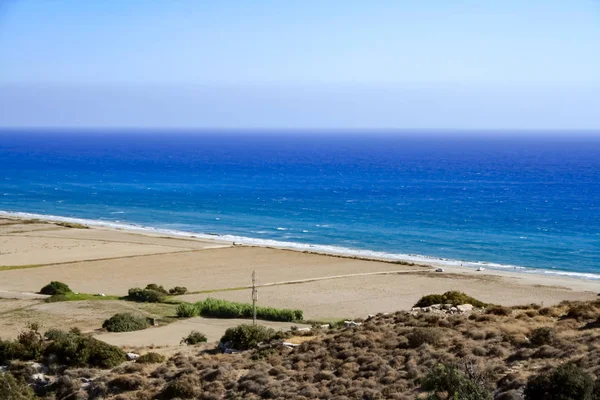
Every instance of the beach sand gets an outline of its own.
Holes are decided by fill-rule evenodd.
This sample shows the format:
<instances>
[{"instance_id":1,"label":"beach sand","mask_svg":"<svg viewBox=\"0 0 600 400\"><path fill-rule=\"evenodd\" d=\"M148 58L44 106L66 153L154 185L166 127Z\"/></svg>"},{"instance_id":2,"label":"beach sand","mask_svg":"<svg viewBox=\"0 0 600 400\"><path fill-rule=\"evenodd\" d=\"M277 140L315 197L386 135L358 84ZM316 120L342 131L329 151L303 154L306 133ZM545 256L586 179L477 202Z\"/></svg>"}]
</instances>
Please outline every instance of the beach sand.
<instances>
[{"instance_id":1,"label":"beach sand","mask_svg":"<svg viewBox=\"0 0 600 400\"><path fill-rule=\"evenodd\" d=\"M183 296L185 300L194 301L210 297L249 302L252 270L256 270L259 284L259 305L302 309L307 319L356 318L377 313L409 309L423 295L458 289L487 302L506 305L535 303L549 305L565 300L589 300L595 298L600 286L598 281L506 271L488 270L479 272L469 268L445 267L445 272L437 274L431 266L411 265L259 247L234 246L224 241L174 237L103 228L82 229L61 227L50 223L27 223L13 219L0 219L0 298L15 298L21 292L35 292L52 280L66 282L74 291L92 294L125 295L129 288L155 283L166 287L183 286L196 293ZM0 305L0 337L13 336L27 323L40 319L47 325L76 326L89 332L98 329L104 319L115 313L139 305L121 301L98 301L59 303L48 303L22 296L19 300L1 300ZM137 345L152 345L152 333L143 333ZM130 336L122 335L127 344L134 345ZM163 337L155 342L173 342ZM226 326L219 323L217 328L224 331ZM211 329L211 337L218 336Z\"/></svg>"}]
</instances>

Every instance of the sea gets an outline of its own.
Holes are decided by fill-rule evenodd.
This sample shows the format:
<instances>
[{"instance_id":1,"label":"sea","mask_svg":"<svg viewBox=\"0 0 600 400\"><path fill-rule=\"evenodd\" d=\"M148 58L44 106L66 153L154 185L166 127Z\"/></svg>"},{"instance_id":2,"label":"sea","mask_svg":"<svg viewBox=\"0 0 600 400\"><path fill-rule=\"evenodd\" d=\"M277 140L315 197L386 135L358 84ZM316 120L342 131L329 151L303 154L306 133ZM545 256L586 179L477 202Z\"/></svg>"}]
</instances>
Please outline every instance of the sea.
<instances>
[{"instance_id":1,"label":"sea","mask_svg":"<svg viewBox=\"0 0 600 400\"><path fill-rule=\"evenodd\" d=\"M0 214L50 218L60 220L82 220L93 225L127 228L185 236L215 237L247 244L276 246L394 260L433 261L439 264L516 270L520 272L571 276L587 279L600 279L600 135L582 135L571 132L445 132L295 131L200 131L0 130Z\"/></svg>"}]
</instances>

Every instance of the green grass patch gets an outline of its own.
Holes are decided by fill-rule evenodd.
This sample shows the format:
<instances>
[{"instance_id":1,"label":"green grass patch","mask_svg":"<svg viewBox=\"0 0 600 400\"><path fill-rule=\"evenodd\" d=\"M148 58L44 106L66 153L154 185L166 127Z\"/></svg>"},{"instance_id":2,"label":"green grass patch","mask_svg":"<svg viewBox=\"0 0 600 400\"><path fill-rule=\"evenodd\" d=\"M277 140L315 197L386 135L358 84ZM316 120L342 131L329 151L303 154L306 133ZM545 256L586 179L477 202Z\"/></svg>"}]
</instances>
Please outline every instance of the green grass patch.
<instances>
[{"instance_id":1,"label":"green grass patch","mask_svg":"<svg viewBox=\"0 0 600 400\"><path fill-rule=\"evenodd\" d=\"M45 266L46 265L40 264L35 264L31 265L27 265L9 266L0 266L0 271L18 270L22 269L26 269L37 268Z\"/></svg>"},{"instance_id":2,"label":"green grass patch","mask_svg":"<svg viewBox=\"0 0 600 400\"><path fill-rule=\"evenodd\" d=\"M207 298L208 299L193 304L187 303L180 304L177 308L177 315L181 317L189 317L198 316L222 318L253 318L253 310L251 304L234 302L219 299ZM259 307L256 307L256 314L257 318L263 320L287 322L303 321L303 314L302 310L283 309L278 309L270 307Z\"/></svg>"},{"instance_id":3,"label":"green grass patch","mask_svg":"<svg viewBox=\"0 0 600 400\"><path fill-rule=\"evenodd\" d=\"M45 302L50 303L56 302L71 301L87 301L91 300L95 301L108 300L122 300L122 298L118 296L102 296L90 294L78 293L74 293L70 293L54 295L46 299Z\"/></svg>"}]
</instances>

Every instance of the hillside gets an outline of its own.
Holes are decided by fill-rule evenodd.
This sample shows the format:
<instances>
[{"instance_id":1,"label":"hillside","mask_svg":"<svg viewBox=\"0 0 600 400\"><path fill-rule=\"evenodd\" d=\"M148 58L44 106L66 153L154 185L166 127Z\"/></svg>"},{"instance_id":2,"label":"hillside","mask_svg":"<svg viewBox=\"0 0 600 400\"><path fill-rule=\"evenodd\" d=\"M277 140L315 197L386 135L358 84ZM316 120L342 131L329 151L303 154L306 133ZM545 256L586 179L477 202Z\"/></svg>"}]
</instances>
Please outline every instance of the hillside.
<instances>
[{"instance_id":1,"label":"hillside","mask_svg":"<svg viewBox=\"0 0 600 400\"><path fill-rule=\"evenodd\" d=\"M212 345L189 347L184 351L156 364L126 362L112 369L68 368L52 367L48 373L53 384L38 385L38 395L44 399L84 400L89 399L259 399L411 399L420 398L443 399L457 389L457 398L482 399L521 399L529 377L545 373L560 365L573 365L572 375L581 374L585 393L581 399L596 399L592 393L593 382L600 373L600 301L592 302L564 302L554 307L542 308L536 305L509 308L493 307L460 314L424 309L371 317L360 326L325 330L317 328L293 338L273 339L270 346L235 354L222 354ZM26 363L14 360L7 370L33 384L31 367ZM280 345L282 340L302 344L292 348ZM31 397L9 397L9 399L26 399Z\"/></svg>"}]
</instances>

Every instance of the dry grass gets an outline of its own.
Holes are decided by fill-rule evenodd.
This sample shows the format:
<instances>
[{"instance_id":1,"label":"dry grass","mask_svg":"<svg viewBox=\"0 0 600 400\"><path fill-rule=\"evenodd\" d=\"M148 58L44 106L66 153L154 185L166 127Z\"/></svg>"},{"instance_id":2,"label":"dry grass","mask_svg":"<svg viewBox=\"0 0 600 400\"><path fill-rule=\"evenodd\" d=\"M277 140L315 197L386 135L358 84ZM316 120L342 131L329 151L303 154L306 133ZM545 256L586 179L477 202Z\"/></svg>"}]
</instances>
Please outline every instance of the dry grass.
<instances>
[{"instance_id":1,"label":"dry grass","mask_svg":"<svg viewBox=\"0 0 600 400\"><path fill-rule=\"evenodd\" d=\"M78 393L78 399L162 399L187 398L210 399L234 398L255 399L263 398L284 399L294 398L385 399L414 399L422 392L418 382L439 363L468 363L501 398L520 398L510 396L520 393L530 374L546 370L555 365L571 361L596 376L600 373L600 330L593 324L598 316L589 310L598 310L600 302L564 303L541 312L534 307L525 307L491 314L455 315L434 315L426 313L413 316L404 312L377 316L366 321L361 327L318 332L308 336L286 340L300 345L293 350L273 344L272 348L231 355L217 354L205 348L178 354L160 364L145 365L127 364L108 373L100 374L86 390L66 385ZM573 309L582 311L574 315Z\"/></svg>"}]
</instances>

